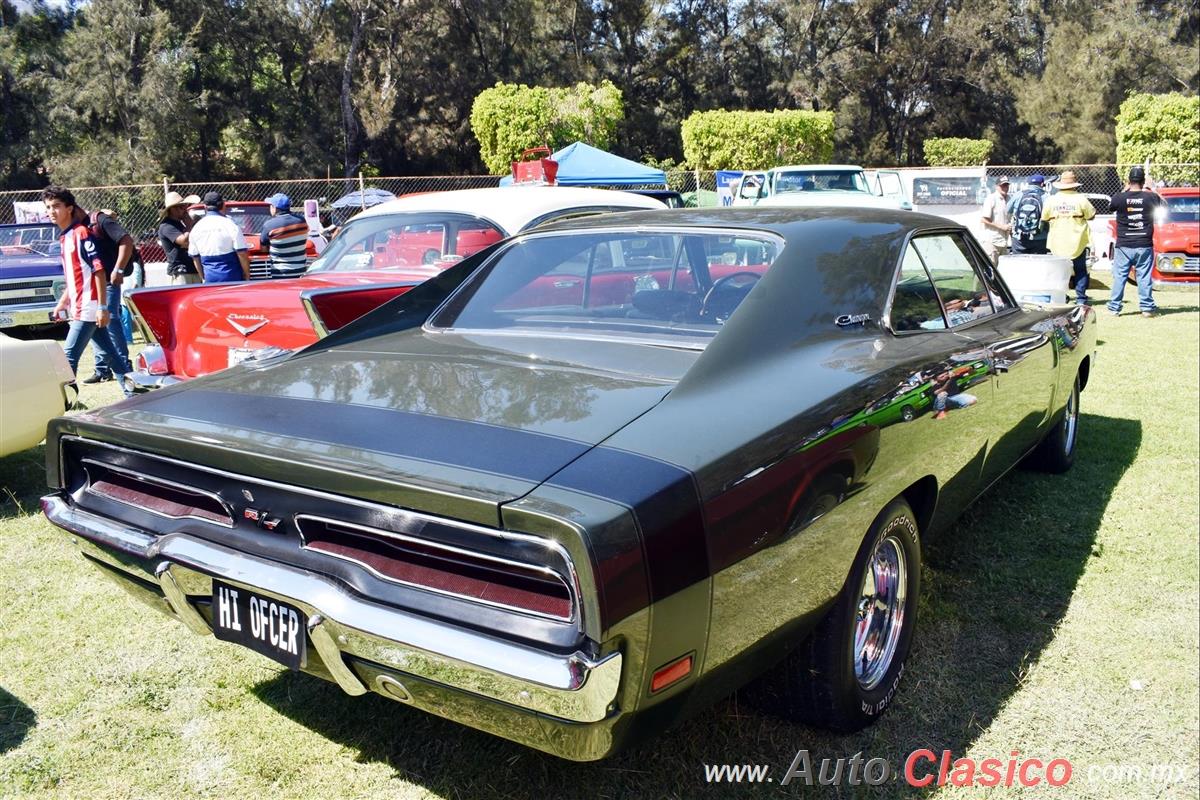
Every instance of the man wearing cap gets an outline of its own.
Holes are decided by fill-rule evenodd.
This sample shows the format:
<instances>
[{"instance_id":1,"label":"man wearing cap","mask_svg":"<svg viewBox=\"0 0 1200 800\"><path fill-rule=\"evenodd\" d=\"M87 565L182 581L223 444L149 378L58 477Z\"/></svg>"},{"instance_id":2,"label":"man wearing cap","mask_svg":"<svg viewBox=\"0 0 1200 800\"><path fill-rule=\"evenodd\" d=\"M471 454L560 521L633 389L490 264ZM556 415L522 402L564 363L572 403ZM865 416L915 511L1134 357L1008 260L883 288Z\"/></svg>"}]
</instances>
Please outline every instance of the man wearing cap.
<instances>
[{"instance_id":1,"label":"man wearing cap","mask_svg":"<svg viewBox=\"0 0 1200 800\"><path fill-rule=\"evenodd\" d=\"M1073 280L1077 304L1086 305L1088 301L1086 293L1089 283L1086 259L1086 252L1091 239L1088 221L1095 217L1095 211L1089 200L1077 191L1079 184L1073 171L1063 171L1057 184L1058 192L1045 199L1042 219L1049 223L1048 248L1051 254L1072 260Z\"/></svg>"},{"instance_id":2,"label":"man wearing cap","mask_svg":"<svg viewBox=\"0 0 1200 800\"><path fill-rule=\"evenodd\" d=\"M1011 242L1010 253L1015 254L1044 254L1048 253L1047 244L1048 225L1042 220L1045 194L1044 190L1045 176L1036 173L1029 177L1027 188L1010 200L1008 209L1011 222Z\"/></svg>"},{"instance_id":3,"label":"man wearing cap","mask_svg":"<svg viewBox=\"0 0 1200 800\"><path fill-rule=\"evenodd\" d=\"M198 195L181 196L178 192L172 191L166 194L163 208L160 212L160 222L157 232L158 240L166 255L167 269L172 285L194 284L202 282L194 263L188 254L189 237L192 226L191 218L187 212L188 206L199 203L200 199Z\"/></svg>"},{"instance_id":4,"label":"man wearing cap","mask_svg":"<svg viewBox=\"0 0 1200 800\"><path fill-rule=\"evenodd\" d=\"M309 231L307 222L301 217L291 212L291 200L286 194L278 193L266 198L270 208L271 218L264 223L260 238L260 245L268 249L270 278L286 278L297 277L303 274L306 268L306 250Z\"/></svg>"},{"instance_id":5,"label":"man wearing cap","mask_svg":"<svg viewBox=\"0 0 1200 800\"><path fill-rule=\"evenodd\" d=\"M239 281L248 280L249 274L248 245L239 226L221 213L225 204L224 198L217 192L213 191L205 194L203 201L207 212L193 226L189 236L188 252L205 283Z\"/></svg>"},{"instance_id":6,"label":"man wearing cap","mask_svg":"<svg viewBox=\"0 0 1200 800\"><path fill-rule=\"evenodd\" d=\"M995 191L988 195L983 205L981 221L987 233L987 245L993 267L997 267L999 259L1009 251L1009 233L1008 192L1011 180L1006 176L1001 176L997 181Z\"/></svg>"},{"instance_id":7,"label":"man wearing cap","mask_svg":"<svg viewBox=\"0 0 1200 800\"><path fill-rule=\"evenodd\" d=\"M1140 310L1143 317L1153 317L1157 309L1152 293L1153 238L1155 211L1165 203L1158 194L1144 189L1146 178L1144 168L1135 165L1130 171L1128 183L1125 190L1111 197L1111 207L1115 215L1117 231L1113 262L1113 281L1111 297L1107 305L1109 312L1115 316L1121 312L1126 283L1132 268L1136 275Z\"/></svg>"}]
</instances>

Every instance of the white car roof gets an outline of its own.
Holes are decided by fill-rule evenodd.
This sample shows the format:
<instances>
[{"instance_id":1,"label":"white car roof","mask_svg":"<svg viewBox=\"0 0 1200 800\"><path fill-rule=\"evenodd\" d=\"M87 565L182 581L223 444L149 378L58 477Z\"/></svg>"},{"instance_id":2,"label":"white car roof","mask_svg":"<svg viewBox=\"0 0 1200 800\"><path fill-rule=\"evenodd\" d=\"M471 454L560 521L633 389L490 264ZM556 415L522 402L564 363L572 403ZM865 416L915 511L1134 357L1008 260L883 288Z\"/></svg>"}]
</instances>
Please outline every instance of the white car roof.
<instances>
[{"instance_id":1,"label":"white car roof","mask_svg":"<svg viewBox=\"0 0 1200 800\"><path fill-rule=\"evenodd\" d=\"M818 173L823 172L863 171L862 166L844 164L840 165L822 164L817 165L795 165L774 167L769 171L776 172L782 172L797 171Z\"/></svg>"},{"instance_id":2,"label":"white car roof","mask_svg":"<svg viewBox=\"0 0 1200 800\"><path fill-rule=\"evenodd\" d=\"M500 226L509 235L517 233L532 221L548 213L571 208L608 207L627 209L662 209L666 206L655 198L617 190L534 185L459 190L410 195L385 202L357 214L354 219L407 212L462 213L486 219Z\"/></svg>"}]
</instances>

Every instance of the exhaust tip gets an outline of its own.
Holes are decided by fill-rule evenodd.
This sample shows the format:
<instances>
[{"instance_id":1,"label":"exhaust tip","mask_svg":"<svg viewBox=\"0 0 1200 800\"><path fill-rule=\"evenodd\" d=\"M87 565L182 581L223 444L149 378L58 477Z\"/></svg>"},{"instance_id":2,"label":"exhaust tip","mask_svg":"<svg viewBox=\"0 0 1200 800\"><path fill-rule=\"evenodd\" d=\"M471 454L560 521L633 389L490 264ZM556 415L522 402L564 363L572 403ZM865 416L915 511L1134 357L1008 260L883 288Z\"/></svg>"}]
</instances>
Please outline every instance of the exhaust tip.
<instances>
[{"instance_id":1,"label":"exhaust tip","mask_svg":"<svg viewBox=\"0 0 1200 800\"><path fill-rule=\"evenodd\" d=\"M376 679L376 686L380 692L394 699L407 704L411 704L413 700L412 696L402 683L388 675L381 674Z\"/></svg>"}]
</instances>

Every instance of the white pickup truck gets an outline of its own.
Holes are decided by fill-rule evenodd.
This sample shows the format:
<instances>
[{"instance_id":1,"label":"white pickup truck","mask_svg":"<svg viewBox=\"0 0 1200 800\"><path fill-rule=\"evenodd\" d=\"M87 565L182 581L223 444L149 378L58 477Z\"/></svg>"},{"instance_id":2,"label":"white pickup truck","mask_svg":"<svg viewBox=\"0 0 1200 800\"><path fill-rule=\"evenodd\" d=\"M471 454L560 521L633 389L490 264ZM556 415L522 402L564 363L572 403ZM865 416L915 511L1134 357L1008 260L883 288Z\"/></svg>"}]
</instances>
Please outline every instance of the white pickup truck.
<instances>
[{"instance_id":1,"label":"white pickup truck","mask_svg":"<svg viewBox=\"0 0 1200 800\"><path fill-rule=\"evenodd\" d=\"M871 207L912 210L912 205L906 195L898 172L886 170L865 171L862 167L851 165L792 165L773 168L764 172L746 172L732 187L733 205L792 206L838 206Z\"/></svg>"}]
</instances>

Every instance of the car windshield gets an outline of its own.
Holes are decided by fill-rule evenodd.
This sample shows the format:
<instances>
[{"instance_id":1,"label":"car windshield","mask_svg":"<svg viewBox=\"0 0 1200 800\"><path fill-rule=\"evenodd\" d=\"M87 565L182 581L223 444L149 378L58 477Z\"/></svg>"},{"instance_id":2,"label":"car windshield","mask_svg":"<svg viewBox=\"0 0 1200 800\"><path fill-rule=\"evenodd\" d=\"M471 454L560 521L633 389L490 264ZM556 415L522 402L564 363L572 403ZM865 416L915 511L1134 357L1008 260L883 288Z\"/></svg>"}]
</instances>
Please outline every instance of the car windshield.
<instances>
[{"instance_id":1,"label":"car windshield","mask_svg":"<svg viewBox=\"0 0 1200 800\"><path fill-rule=\"evenodd\" d=\"M782 246L778 240L765 234L748 232L615 230L567 232L529 236L504 249L468 281L431 320L430 328L530 332L642 339L669 339L671 344L698 346L680 339L706 340L716 334L775 260Z\"/></svg>"},{"instance_id":2,"label":"car windshield","mask_svg":"<svg viewBox=\"0 0 1200 800\"><path fill-rule=\"evenodd\" d=\"M40 225L19 225L0 228L0 257L12 257L19 258L31 255L52 256L56 257L60 250L58 233L53 225Z\"/></svg>"},{"instance_id":3,"label":"car windshield","mask_svg":"<svg viewBox=\"0 0 1200 800\"><path fill-rule=\"evenodd\" d=\"M471 255L504 238L504 232L488 221L464 214L426 212L359 217L347 224L330 243L309 271L349 271L420 266L456 261Z\"/></svg>"},{"instance_id":4,"label":"car windshield","mask_svg":"<svg viewBox=\"0 0 1200 800\"><path fill-rule=\"evenodd\" d=\"M779 194L804 191L847 191L870 192L861 171L851 170L841 170L839 171L795 171L778 173L775 178L775 193Z\"/></svg>"},{"instance_id":5,"label":"car windshield","mask_svg":"<svg viewBox=\"0 0 1200 800\"><path fill-rule=\"evenodd\" d=\"M1200 222L1200 195L1192 196L1169 196L1165 198L1168 211L1167 222Z\"/></svg>"},{"instance_id":6,"label":"car windshield","mask_svg":"<svg viewBox=\"0 0 1200 800\"><path fill-rule=\"evenodd\" d=\"M244 235L260 235L264 224L270 217L270 212L268 206L234 206L228 204L222 213L237 224ZM197 219L204 215L204 208L191 210L192 216Z\"/></svg>"}]
</instances>

